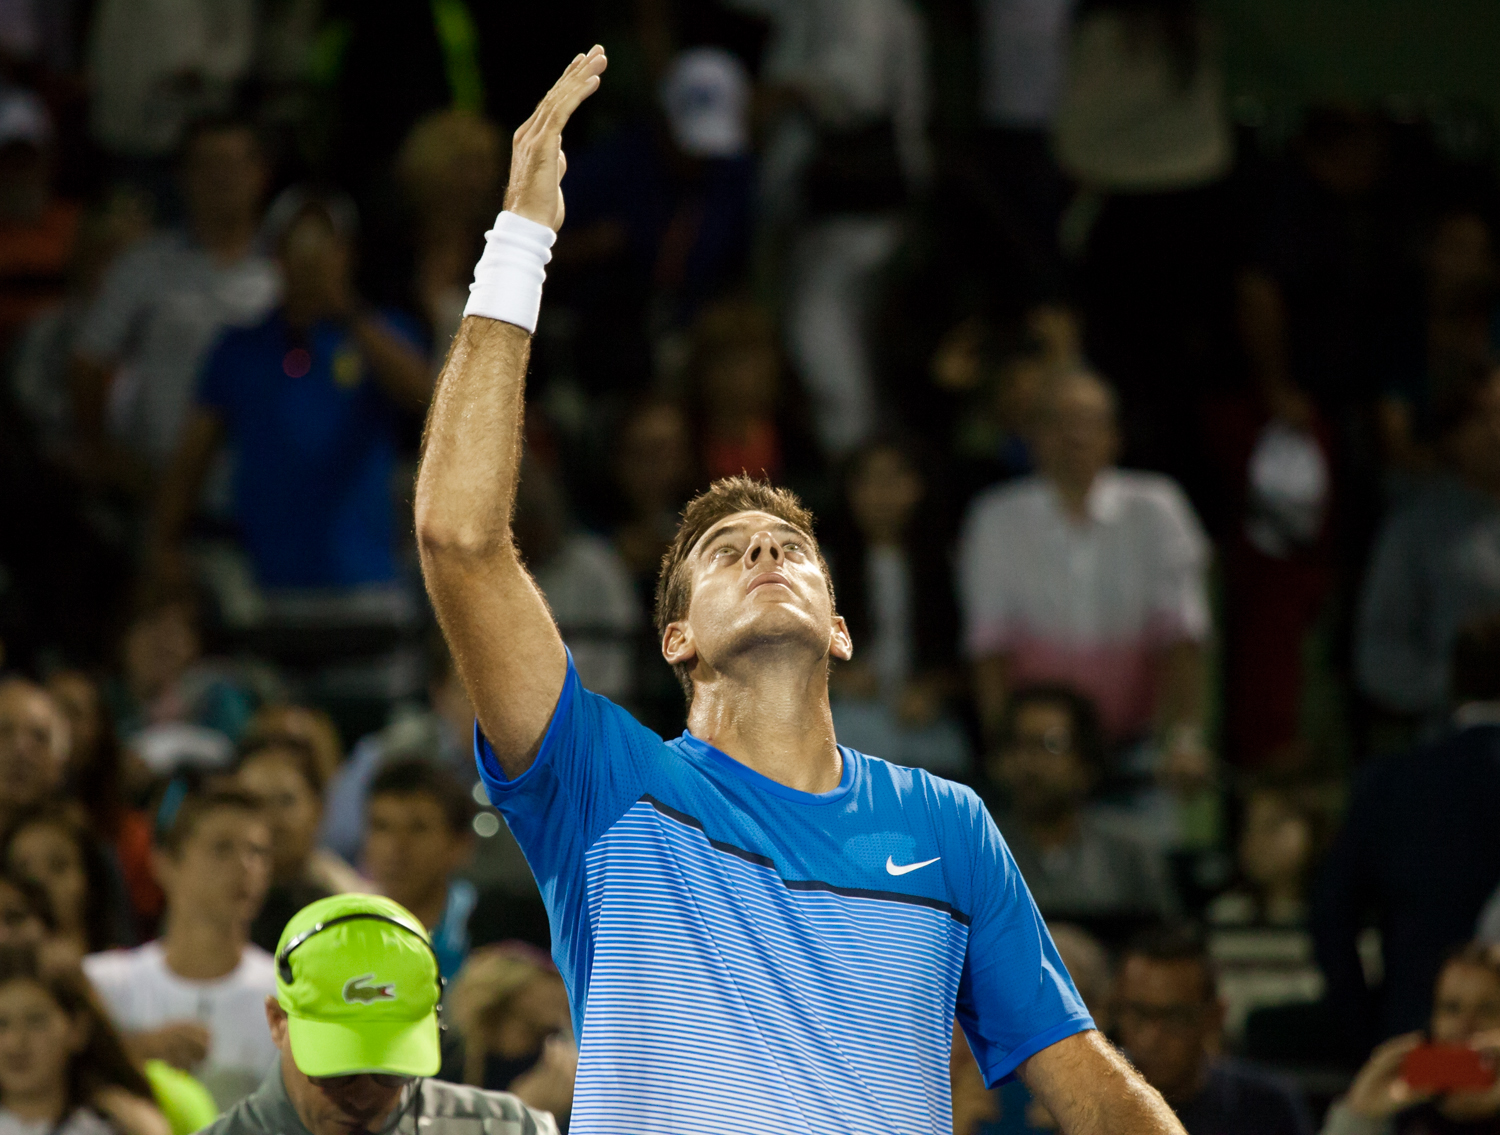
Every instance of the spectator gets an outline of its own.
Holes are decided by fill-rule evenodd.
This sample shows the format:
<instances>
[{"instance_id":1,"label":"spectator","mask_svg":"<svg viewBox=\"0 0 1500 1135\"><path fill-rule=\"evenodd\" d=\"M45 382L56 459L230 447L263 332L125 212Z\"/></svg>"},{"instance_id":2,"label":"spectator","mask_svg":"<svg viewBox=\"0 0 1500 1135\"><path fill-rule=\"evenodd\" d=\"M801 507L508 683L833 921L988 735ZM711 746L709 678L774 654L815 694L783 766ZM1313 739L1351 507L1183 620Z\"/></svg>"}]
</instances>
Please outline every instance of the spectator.
<instances>
[{"instance_id":1,"label":"spectator","mask_svg":"<svg viewBox=\"0 0 1500 1135\"><path fill-rule=\"evenodd\" d=\"M255 45L256 7L250 0L211 3L207 0L178 0L143 10L125 0L105 0L96 7L89 33L87 66L93 86L90 125L94 140L115 159L118 174L134 173L154 189L155 171L179 147L194 120L206 114L223 113L231 108L237 84L250 73Z\"/></svg>"},{"instance_id":2,"label":"spectator","mask_svg":"<svg viewBox=\"0 0 1500 1135\"><path fill-rule=\"evenodd\" d=\"M41 1130L63 1135L172 1135L167 1120L157 1108L150 1084L129 1054L118 1033L98 1007L82 974L74 968L57 970L44 967L30 948L0 946L0 1133L15 1135Z\"/></svg>"},{"instance_id":3,"label":"spectator","mask_svg":"<svg viewBox=\"0 0 1500 1135\"><path fill-rule=\"evenodd\" d=\"M95 836L108 842L118 862L134 912L150 926L160 914L163 899L151 868L151 824L142 810L129 803L143 799L147 772L133 756L128 761L110 720L100 683L84 671L65 669L52 673L46 687L68 722L70 743L66 777L66 795L83 805Z\"/></svg>"},{"instance_id":4,"label":"spectator","mask_svg":"<svg viewBox=\"0 0 1500 1135\"><path fill-rule=\"evenodd\" d=\"M1365 765L1355 778L1344 826L1334 844L1313 899L1313 931L1334 1017L1348 1027L1352 1042L1366 1049L1370 1042L1421 1028L1426 1022L1431 991L1446 953L1469 939L1485 902L1500 882L1500 765L1500 620L1492 617L1467 627L1457 638L1450 673L1454 727L1444 739ZM1368 989L1357 946L1358 935L1371 919L1380 932L1383 981L1378 989Z\"/></svg>"},{"instance_id":5,"label":"spectator","mask_svg":"<svg viewBox=\"0 0 1500 1135\"><path fill-rule=\"evenodd\" d=\"M53 125L47 110L35 95L13 87L0 94L0 348L9 351L23 325L62 298L81 216L78 204L56 198L51 189Z\"/></svg>"},{"instance_id":6,"label":"spectator","mask_svg":"<svg viewBox=\"0 0 1500 1135\"><path fill-rule=\"evenodd\" d=\"M75 963L86 954L134 944L137 940L123 883L96 836L79 817L77 808L54 805L34 811L17 822L5 835L3 849L4 868L39 885L47 892L56 938L67 945Z\"/></svg>"},{"instance_id":7,"label":"spectator","mask_svg":"<svg viewBox=\"0 0 1500 1135\"><path fill-rule=\"evenodd\" d=\"M167 463L180 442L202 363L224 327L257 323L274 305L279 287L274 264L257 250L256 231L269 168L255 130L236 119L214 118L198 122L183 143L181 174L187 214L186 230L168 230L139 243L111 265L77 336L73 383L77 394L76 425L85 454L98 474L143 490Z\"/></svg>"},{"instance_id":8,"label":"spectator","mask_svg":"<svg viewBox=\"0 0 1500 1135\"><path fill-rule=\"evenodd\" d=\"M3 871L0 875L0 947L24 947L42 949L54 929L51 905L47 892L29 878Z\"/></svg>"},{"instance_id":9,"label":"spectator","mask_svg":"<svg viewBox=\"0 0 1500 1135\"><path fill-rule=\"evenodd\" d=\"M958 620L937 499L909 446L893 441L874 441L852 456L845 483L846 517L841 535L829 544L840 610L857 647L854 661L836 667L833 717L840 742L902 765L920 766L950 777L967 773L970 758L968 739L952 708L953 696L959 686L955 645Z\"/></svg>"},{"instance_id":10,"label":"spectator","mask_svg":"<svg viewBox=\"0 0 1500 1135\"><path fill-rule=\"evenodd\" d=\"M1496 1130L1500 1109L1500 1083L1492 1088L1450 1092L1436 1096L1415 1088L1402 1079L1402 1061L1409 1052L1427 1042L1472 1047L1484 1053L1491 1068L1500 1054L1500 962L1493 947L1473 944L1452 954L1438 973L1427 1032L1411 1032L1378 1045L1343 1098L1334 1104L1323 1127L1323 1135L1483 1135Z\"/></svg>"},{"instance_id":11,"label":"spectator","mask_svg":"<svg viewBox=\"0 0 1500 1135\"><path fill-rule=\"evenodd\" d=\"M267 222L284 280L284 304L256 326L229 330L207 359L198 397L163 483L152 532L160 564L171 565L219 444L225 440L235 454L233 513L257 583L267 589L390 586L397 578L393 480L396 460L395 409L422 410L433 380L415 328L395 313L366 312L352 286L354 210L346 198L293 189L279 197Z\"/></svg>"},{"instance_id":12,"label":"spectator","mask_svg":"<svg viewBox=\"0 0 1500 1135\"><path fill-rule=\"evenodd\" d=\"M535 459L525 461L517 496L514 526L518 548L548 604L573 655L579 674L591 689L617 701L628 701L634 692L635 637L643 628L643 619L626 568L609 542L572 525L563 491L552 471Z\"/></svg>"},{"instance_id":13,"label":"spectator","mask_svg":"<svg viewBox=\"0 0 1500 1135\"><path fill-rule=\"evenodd\" d=\"M1241 879L1238 885L1218 896L1210 907L1209 920L1216 925L1261 925L1295 927L1307 924L1307 896L1311 872L1326 850L1329 824L1328 806L1315 785L1279 784L1268 780L1249 785L1240 804L1236 859Z\"/></svg>"},{"instance_id":14,"label":"spectator","mask_svg":"<svg viewBox=\"0 0 1500 1135\"><path fill-rule=\"evenodd\" d=\"M1056 380L1041 404L1036 437L1039 474L986 492L971 504L961 539L959 570L966 646L975 664L976 697L983 725L992 732L1003 713L1009 687L1032 682L1063 682L1097 703L1110 742L1137 739L1156 727L1167 771L1201 775L1206 765L1203 725L1205 687L1204 648L1211 627L1204 580L1209 548L1190 506L1176 485L1163 477L1114 469L1118 440L1114 395L1098 377L1080 372Z\"/></svg>"},{"instance_id":15,"label":"spectator","mask_svg":"<svg viewBox=\"0 0 1500 1135\"><path fill-rule=\"evenodd\" d=\"M700 419L697 425L702 475L710 479L747 473L776 481L784 477L790 448L777 412L783 397L782 363L771 324L759 308L745 301L723 301L701 312L695 328L690 369L693 396Z\"/></svg>"},{"instance_id":16,"label":"spectator","mask_svg":"<svg viewBox=\"0 0 1500 1135\"><path fill-rule=\"evenodd\" d=\"M315 844L323 812L323 773L313 748L295 735L262 735L242 749L236 773L238 787L261 804L272 834L272 874L265 900L251 927L250 940L264 951L273 952L285 925L298 910L312 902L334 894L367 890L369 886L340 856Z\"/></svg>"},{"instance_id":17,"label":"spectator","mask_svg":"<svg viewBox=\"0 0 1500 1135\"><path fill-rule=\"evenodd\" d=\"M0 831L40 806L63 785L69 743L66 720L43 688L22 678L0 679Z\"/></svg>"},{"instance_id":18,"label":"spectator","mask_svg":"<svg viewBox=\"0 0 1500 1135\"><path fill-rule=\"evenodd\" d=\"M878 400L869 319L880 274L896 252L904 232L899 212L926 182L931 164L927 135L929 88L925 23L909 0L733 0L733 7L765 14L772 20L772 39L762 73L772 104L785 108L774 122L764 158L764 206L774 215L802 215L789 255L791 267L786 298L788 348L812 399L812 419L826 455L845 456L876 429Z\"/></svg>"},{"instance_id":19,"label":"spectator","mask_svg":"<svg viewBox=\"0 0 1500 1135\"><path fill-rule=\"evenodd\" d=\"M1452 391L1437 419L1450 474L1434 481L1388 519L1377 543L1361 603L1354 652L1360 688L1383 710L1432 724L1445 708L1449 684L1448 666L1460 627L1472 619L1500 609L1500 565L1490 553L1500 540L1500 372L1487 367Z\"/></svg>"},{"instance_id":20,"label":"spectator","mask_svg":"<svg viewBox=\"0 0 1500 1135\"><path fill-rule=\"evenodd\" d=\"M162 830L155 863L168 900L161 938L134 949L109 951L84 958L83 969L134 1053L192 1071L210 1091L221 1111L252 1091L277 1057L265 1024L264 1001L275 989L273 957L249 942L250 925L263 900L270 878L272 851L269 825L255 799L236 791L214 790L185 797Z\"/></svg>"},{"instance_id":21,"label":"spectator","mask_svg":"<svg viewBox=\"0 0 1500 1135\"><path fill-rule=\"evenodd\" d=\"M326 710L311 706L280 702L264 705L255 713L241 740L242 751L264 738L291 737L311 749L324 784L330 783L344 764L344 755L338 727Z\"/></svg>"},{"instance_id":22,"label":"spectator","mask_svg":"<svg viewBox=\"0 0 1500 1135\"><path fill-rule=\"evenodd\" d=\"M209 769L226 769L233 759L233 743L240 737L253 713L259 695L245 673L232 664L203 657L199 604L191 589L169 585L148 585L138 593L120 645L121 672L105 689L116 730L134 757L142 761L151 775L165 777L183 765Z\"/></svg>"},{"instance_id":23,"label":"spectator","mask_svg":"<svg viewBox=\"0 0 1500 1135\"><path fill-rule=\"evenodd\" d=\"M549 956L533 947L519 942L481 947L471 953L453 987L449 1000L451 1016L464 1039L465 1061L464 1082L480 1087L510 1091L529 1105L553 1113L564 1126L571 1109L578 1052L571 1039L571 1023L566 988Z\"/></svg>"},{"instance_id":24,"label":"spectator","mask_svg":"<svg viewBox=\"0 0 1500 1135\"><path fill-rule=\"evenodd\" d=\"M374 778L369 791L363 867L380 892L410 910L429 931L444 978L452 978L460 969L470 949L469 920L479 897L473 883L455 876L473 854L473 838L470 826L476 808L466 785L425 760L405 760L388 765Z\"/></svg>"},{"instance_id":25,"label":"spectator","mask_svg":"<svg viewBox=\"0 0 1500 1135\"><path fill-rule=\"evenodd\" d=\"M1175 1111L1189 1135L1311 1135L1312 1122L1298 1090L1270 1074L1221 1055L1223 1009L1216 996L1214 969L1201 936L1185 928L1168 928L1143 934L1124 952L1116 979L1114 1013L1120 1044L1147 1080L1160 1091Z\"/></svg>"},{"instance_id":26,"label":"spectator","mask_svg":"<svg viewBox=\"0 0 1500 1135\"><path fill-rule=\"evenodd\" d=\"M1105 757L1097 717L1087 700L1062 687L1030 687L1016 691L1010 699L996 751L987 761L987 775L1009 800L996 820L1040 910L1048 917L1088 921L1111 917L1162 918L1175 914L1179 905L1160 854L1135 840L1104 827L1084 805L1102 775Z\"/></svg>"}]
</instances>

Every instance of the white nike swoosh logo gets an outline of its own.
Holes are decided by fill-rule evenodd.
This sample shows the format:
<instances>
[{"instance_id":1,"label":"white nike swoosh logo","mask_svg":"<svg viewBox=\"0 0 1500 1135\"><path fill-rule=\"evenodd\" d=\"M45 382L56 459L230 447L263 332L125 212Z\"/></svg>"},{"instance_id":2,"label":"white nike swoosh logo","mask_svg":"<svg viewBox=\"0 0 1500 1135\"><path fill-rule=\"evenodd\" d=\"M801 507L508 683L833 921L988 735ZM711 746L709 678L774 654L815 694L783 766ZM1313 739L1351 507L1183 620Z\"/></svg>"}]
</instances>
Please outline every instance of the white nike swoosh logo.
<instances>
[{"instance_id":1,"label":"white nike swoosh logo","mask_svg":"<svg viewBox=\"0 0 1500 1135\"><path fill-rule=\"evenodd\" d=\"M888 873L893 876L901 876L938 861L942 857L935 857L928 860L900 866L895 864L892 857L888 856L885 868Z\"/></svg>"}]
</instances>

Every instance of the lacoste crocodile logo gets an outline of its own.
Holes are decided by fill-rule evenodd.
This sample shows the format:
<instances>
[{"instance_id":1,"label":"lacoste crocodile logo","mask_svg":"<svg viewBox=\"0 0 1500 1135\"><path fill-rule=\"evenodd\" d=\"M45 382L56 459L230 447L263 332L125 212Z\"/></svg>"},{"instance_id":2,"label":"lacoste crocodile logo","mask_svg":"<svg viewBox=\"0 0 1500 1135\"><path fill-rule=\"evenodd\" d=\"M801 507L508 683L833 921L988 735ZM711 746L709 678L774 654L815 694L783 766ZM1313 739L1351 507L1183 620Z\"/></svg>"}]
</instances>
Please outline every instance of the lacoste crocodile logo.
<instances>
[{"instance_id":1,"label":"lacoste crocodile logo","mask_svg":"<svg viewBox=\"0 0 1500 1135\"><path fill-rule=\"evenodd\" d=\"M378 1001L394 1001L396 997L394 983L370 984L375 981L375 976L372 972L349 979L343 986L343 998L347 1004L359 1003L366 1004Z\"/></svg>"}]
</instances>

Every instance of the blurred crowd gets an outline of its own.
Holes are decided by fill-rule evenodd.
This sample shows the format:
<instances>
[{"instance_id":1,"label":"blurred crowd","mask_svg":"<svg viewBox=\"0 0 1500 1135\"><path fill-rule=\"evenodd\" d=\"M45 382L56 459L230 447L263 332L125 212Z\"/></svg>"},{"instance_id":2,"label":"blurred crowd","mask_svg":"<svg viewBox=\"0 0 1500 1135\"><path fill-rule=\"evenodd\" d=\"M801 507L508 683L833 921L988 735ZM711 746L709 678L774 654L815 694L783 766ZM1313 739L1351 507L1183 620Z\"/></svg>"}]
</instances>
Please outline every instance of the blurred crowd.
<instances>
[{"instance_id":1,"label":"blurred crowd","mask_svg":"<svg viewBox=\"0 0 1500 1135\"><path fill-rule=\"evenodd\" d=\"M1424 1037L1500 1057L1500 205L1492 127L1447 106L1315 105L1278 117L1226 94L1219 30L1195 0L585 0L533 8L462 0L3 0L0 30L0 1135L185 1135L250 1091L274 1057L262 1010L281 927L312 899L362 889L394 897L428 926L449 985L444 1077L512 1090L566 1118L576 1052L544 910L519 849L475 782L472 711L426 605L412 541L411 496L423 415L506 179L510 134L576 50L606 44L610 79L568 128L567 210L533 347L516 538L587 684L668 736L684 727L682 694L649 628L656 571L685 501L714 478L748 472L794 488L814 510L856 656L830 676L841 743L973 784L986 799L1090 1007L1196 1134L1500 1132L1500 1089L1425 1094L1402 1079L1403 1059ZM1052 1122L1017 1083L986 1092L960 1038L954 1056L956 1132L1045 1131Z\"/></svg>"}]
</instances>

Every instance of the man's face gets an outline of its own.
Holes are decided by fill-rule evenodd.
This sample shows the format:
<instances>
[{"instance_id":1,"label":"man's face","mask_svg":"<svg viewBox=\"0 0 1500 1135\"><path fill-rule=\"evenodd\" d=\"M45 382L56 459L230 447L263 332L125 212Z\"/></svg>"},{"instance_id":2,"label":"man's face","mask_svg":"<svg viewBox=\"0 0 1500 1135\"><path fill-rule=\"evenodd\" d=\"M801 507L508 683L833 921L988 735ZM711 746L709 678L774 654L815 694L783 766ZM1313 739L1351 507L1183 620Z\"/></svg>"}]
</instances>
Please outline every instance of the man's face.
<instances>
[{"instance_id":1,"label":"man's face","mask_svg":"<svg viewBox=\"0 0 1500 1135\"><path fill-rule=\"evenodd\" d=\"M1044 400L1036 433L1036 444L1039 467L1052 479L1066 485L1088 486L1099 473L1112 464L1117 455L1118 437L1113 405L1105 387L1092 377L1075 375L1058 380L1059 386Z\"/></svg>"},{"instance_id":2,"label":"man's face","mask_svg":"<svg viewBox=\"0 0 1500 1135\"><path fill-rule=\"evenodd\" d=\"M44 690L25 681L0 682L0 810L13 811L33 807L58 788L62 781L67 751L66 725L59 711Z\"/></svg>"},{"instance_id":3,"label":"man's face","mask_svg":"<svg viewBox=\"0 0 1500 1135\"><path fill-rule=\"evenodd\" d=\"M425 793L387 793L370 798L363 868L384 894L405 905L419 905L446 886L450 876L465 864L472 848L467 832L452 830L440 802Z\"/></svg>"},{"instance_id":4,"label":"man's face","mask_svg":"<svg viewBox=\"0 0 1500 1135\"><path fill-rule=\"evenodd\" d=\"M276 878L294 878L301 872L313 851L322 814L322 802L303 774L294 756L271 746L253 754L242 765L237 778L242 789L260 801L268 820L272 838L274 874Z\"/></svg>"},{"instance_id":5,"label":"man's face","mask_svg":"<svg viewBox=\"0 0 1500 1135\"><path fill-rule=\"evenodd\" d=\"M1189 1100L1199 1089L1210 1057L1218 1048L1223 1012L1207 987L1204 969L1193 960L1163 961L1137 956L1127 956L1117 982L1114 1017L1123 1047L1146 1079L1170 1101Z\"/></svg>"},{"instance_id":6,"label":"man's face","mask_svg":"<svg viewBox=\"0 0 1500 1135\"><path fill-rule=\"evenodd\" d=\"M1076 809L1090 789L1090 778L1087 766L1076 750L1077 743L1071 714L1065 705L1040 701L1023 705L1016 714L1014 735L990 761L990 775L1006 790L1015 808L1022 816L1039 820L1054 820Z\"/></svg>"},{"instance_id":7,"label":"man's face","mask_svg":"<svg viewBox=\"0 0 1500 1135\"><path fill-rule=\"evenodd\" d=\"M313 1078L306 1075L297 1067L291 1048L286 1014L274 997L267 997L266 1014L272 1037L279 1051L282 1076L288 1097L311 1135L350 1135L354 1132L379 1130L386 1124L391 1114L401 1103L404 1091L411 1082L410 1076L368 1074Z\"/></svg>"},{"instance_id":8,"label":"man's face","mask_svg":"<svg viewBox=\"0 0 1500 1135\"><path fill-rule=\"evenodd\" d=\"M205 132L194 139L183 165L182 182L188 213L196 221L247 223L255 219L266 184L268 171L257 140L248 129L232 128Z\"/></svg>"},{"instance_id":9,"label":"man's face","mask_svg":"<svg viewBox=\"0 0 1500 1135\"><path fill-rule=\"evenodd\" d=\"M260 814L222 806L204 814L183 842L176 855L158 851L156 858L157 875L171 907L189 910L216 923L235 926L246 932L261 906L271 879L272 839L269 824Z\"/></svg>"},{"instance_id":10,"label":"man's face","mask_svg":"<svg viewBox=\"0 0 1500 1135\"><path fill-rule=\"evenodd\" d=\"M832 596L812 538L781 519L760 511L735 513L713 525L686 558L692 593L687 617L667 626L662 649L668 663L686 662L697 681L733 665L737 658L766 647L797 646L820 655L846 660L852 656L852 645L842 618L834 613Z\"/></svg>"},{"instance_id":11,"label":"man's face","mask_svg":"<svg viewBox=\"0 0 1500 1135\"><path fill-rule=\"evenodd\" d=\"M1500 1029L1500 977L1486 967L1456 962L1444 967L1437 984L1430 1026L1434 1042L1458 1044L1466 1043L1477 1033Z\"/></svg>"}]
</instances>

